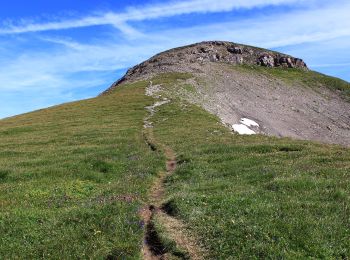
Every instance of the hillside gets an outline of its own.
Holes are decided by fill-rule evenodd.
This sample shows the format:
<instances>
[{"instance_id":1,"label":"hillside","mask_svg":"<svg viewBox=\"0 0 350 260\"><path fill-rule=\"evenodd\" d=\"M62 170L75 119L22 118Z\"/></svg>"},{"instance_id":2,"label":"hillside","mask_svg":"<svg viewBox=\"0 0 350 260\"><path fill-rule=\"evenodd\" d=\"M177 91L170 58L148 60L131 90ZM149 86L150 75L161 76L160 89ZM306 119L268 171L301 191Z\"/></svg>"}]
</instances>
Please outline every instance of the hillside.
<instances>
[{"instance_id":1,"label":"hillside","mask_svg":"<svg viewBox=\"0 0 350 260\"><path fill-rule=\"evenodd\" d=\"M160 73L173 72L189 73L194 76L185 83L194 87L192 92L179 87L173 91L172 95L180 96L191 103L198 104L211 113L216 115L226 124L230 126L240 123L241 118L247 118L253 120L260 125L254 132L274 136L285 137L346 145L350 145L350 124L349 83L311 71L302 60L288 55L253 47L227 42L205 42L171 50L157 55L129 70L123 78L112 85L104 94L108 93L121 84L147 79Z\"/></svg>"},{"instance_id":2,"label":"hillside","mask_svg":"<svg viewBox=\"0 0 350 260\"><path fill-rule=\"evenodd\" d=\"M6 119L0 121L0 259L102 259L170 259L323 258L346 259L350 257L350 203L349 100L349 83L310 71L302 60L286 55L252 47L223 42L206 42L172 50L158 55L132 69L100 97L66 104ZM232 132L232 125L244 124L257 135L240 135ZM253 120L260 125L248 124L243 118Z\"/></svg>"}]
</instances>

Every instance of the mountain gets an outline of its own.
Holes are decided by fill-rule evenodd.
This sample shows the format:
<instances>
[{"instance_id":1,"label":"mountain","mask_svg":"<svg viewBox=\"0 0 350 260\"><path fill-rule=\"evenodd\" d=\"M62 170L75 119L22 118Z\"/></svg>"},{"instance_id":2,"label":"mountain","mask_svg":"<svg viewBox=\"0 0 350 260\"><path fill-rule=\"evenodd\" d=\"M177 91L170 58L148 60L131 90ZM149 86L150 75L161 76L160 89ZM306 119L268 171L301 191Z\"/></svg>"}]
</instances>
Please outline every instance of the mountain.
<instances>
[{"instance_id":1,"label":"mountain","mask_svg":"<svg viewBox=\"0 0 350 260\"><path fill-rule=\"evenodd\" d=\"M190 83L195 89L195 93L187 93L180 88L176 94L185 95L185 99L192 103L200 105L209 112L216 115L226 124L230 126L239 124L242 118L252 119L260 125L254 132L262 134L346 145L350 145L350 105L348 101L349 95L349 83L314 72L309 70L303 60L287 55L263 49L227 42L217 42L205 42L171 50L157 55L129 70L123 78L112 85L104 94L108 93L121 84L148 79L157 74L167 72L174 72L189 73L194 76Z\"/></svg>"},{"instance_id":2,"label":"mountain","mask_svg":"<svg viewBox=\"0 0 350 260\"><path fill-rule=\"evenodd\" d=\"M5 119L0 122L0 259L88 259L188 259L305 258L346 259L350 257L350 227L349 213L350 196L349 103L350 83L311 71L301 59L264 49L227 42L214 41L195 44L166 51L130 69L125 76L96 98L69 103Z\"/></svg>"}]
</instances>

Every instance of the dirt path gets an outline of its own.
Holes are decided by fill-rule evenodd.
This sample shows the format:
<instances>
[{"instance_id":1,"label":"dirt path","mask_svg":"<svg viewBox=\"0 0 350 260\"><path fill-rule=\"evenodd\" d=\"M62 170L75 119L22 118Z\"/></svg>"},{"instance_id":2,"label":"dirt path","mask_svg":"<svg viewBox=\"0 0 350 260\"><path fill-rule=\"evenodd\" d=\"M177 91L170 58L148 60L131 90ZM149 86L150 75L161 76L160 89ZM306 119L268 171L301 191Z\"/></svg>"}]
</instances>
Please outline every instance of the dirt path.
<instances>
[{"instance_id":1,"label":"dirt path","mask_svg":"<svg viewBox=\"0 0 350 260\"><path fill-rule=\"evenodd\" d=\"M204 259L204 254L195 238L189 235L186 231L186 226L179 220L169 215L164 209L163 205L165 198L165 192L164 183L167 177L171 175L175 172L177 165L176 155L172 149L156 142L153 135L153 126L151 120L152 116L156 113L155 108L169 102L170 101L165 100L161 102L157 102L152 106L145 108L149 111L149 115L144 119L144 135L146 143L147 143L152 151L157 150L157 146L165 154L166 160L166 172L160 172L150 191L150 204L145 207L140 214L145 224L145 235L142 250L143 259L148 260L167 259L172 258L171 254L163 244L155 227L154 221L156 217L158 222L159 222L169 239L175 242L178 248L186 252L190 259Z\"/></svg>"}]
</instances>

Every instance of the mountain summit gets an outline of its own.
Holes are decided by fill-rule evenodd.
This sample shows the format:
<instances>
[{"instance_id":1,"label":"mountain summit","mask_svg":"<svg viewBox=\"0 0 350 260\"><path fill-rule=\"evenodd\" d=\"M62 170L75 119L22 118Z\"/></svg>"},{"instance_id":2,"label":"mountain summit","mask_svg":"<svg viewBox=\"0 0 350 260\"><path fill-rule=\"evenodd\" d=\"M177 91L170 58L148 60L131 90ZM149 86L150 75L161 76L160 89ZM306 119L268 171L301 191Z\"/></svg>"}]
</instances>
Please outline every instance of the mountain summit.
<instances>
[{"instance_id":1,"label":"mountain summit","mask_svg":"<svg viewBox=\"0 0 350 260\"><path fill-rule=\"evenodd\" d=\"M0 259L214 259L293 259L298 258L349 259L349 213L350 195L350 149L341 145L350 145L350 83L311 71L301 59L272 51L226 42L204 42L164 52L133 68L102 95L0 120L0 234ZM333 145L295 139L341 144Z\"/></svg>"},{"instance_id":2,"label":"mountain summit","mask_svg":"<svg viewBox=\"0 0 350 260\"><path fill-rule=\"evenodd\" d=\"M172 95L201 106L211 113L220 117L221 121L237 132L243 134L262 134L346 145L350 145L350 122L349 83L338 79L326 76L310 70L302 59L269 50L229 42L217 41L210 41L190 45L163 52L128 70L127 74L112 85L103 95L110 93L120 85L141 80L148 80L157 75L165 73L187 73L191 75L190 79L180 82L174 87ZM185 85L190 85L194 88L189 92Z\"/></svg>"},{"instance_id":3,"label":"mountain summit","mask_svg":"<svg viewBox=\"0 0 350 260\"><path fill-rule=\"evenodd\" d=\"M230 42L218 41L209 41L194 44L169 50L156 55L144 62L128 70L125 76L111 86L105 93L107 93L116 86L124 82L134 81L138 79L159 73L170 72L198 72L201 66L210 63L222 63L234 65L257 65L267 67L297 68L305 70L308 70L307 66L303 60L292 56L264 49Z\"/></svg>"}]
</instances>

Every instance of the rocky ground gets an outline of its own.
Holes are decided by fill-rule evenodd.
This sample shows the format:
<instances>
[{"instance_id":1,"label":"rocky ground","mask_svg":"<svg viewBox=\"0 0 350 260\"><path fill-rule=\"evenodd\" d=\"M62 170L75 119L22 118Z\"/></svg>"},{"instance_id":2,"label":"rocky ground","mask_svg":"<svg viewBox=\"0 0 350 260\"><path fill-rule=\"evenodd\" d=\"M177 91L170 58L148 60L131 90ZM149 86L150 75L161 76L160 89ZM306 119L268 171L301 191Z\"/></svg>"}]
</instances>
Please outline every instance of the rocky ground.
<instances>
[{"instance_id":1,"label":"rocky ground","mask_svg":"<svg viewBox=\"0 0 350 260\"><path fill-rule=\"evenodd\" d=\"M238 70L228 66L212 66L204 68L209 73L202 73L202 82L207 82L206 84L200 83L195 86L200 94L198 99L191 101L199 104L212 113L219 116L223 122L230 126L239 123L242 118L247 118L253 120L259 124L259 127L252 129L258 133L282 137L289 137L298 139L311 140L327 143L332 143L350 146L350 103L334 91L322 86L314 88L297 85L289 84L283 81L263 75L249 73Z\"/></svg>"},{"instance_id":2,"label":"rocky ground","mask_svg":"<svg viewBox=\"0 0 350 260\"><path fill-rule=\"evenodd\" d=\"M152 75L164 72L170 72L174 71L179 72L196 72L201 71L198 65L201 65L217 63L223 63L235 65L243 64L252 65L258 65L268 67L300 68L307 70L307 66L302 59L297 58L284 54L264 49L229 42L217 41L212 41L210 42L204 42L174 49L161 53L138 65L128 70L125 76L115 83L107 90L103 93L107 93L120 84L126 82L134 81L138 79L148 78Z\"/></svg>"}]
</instances>

